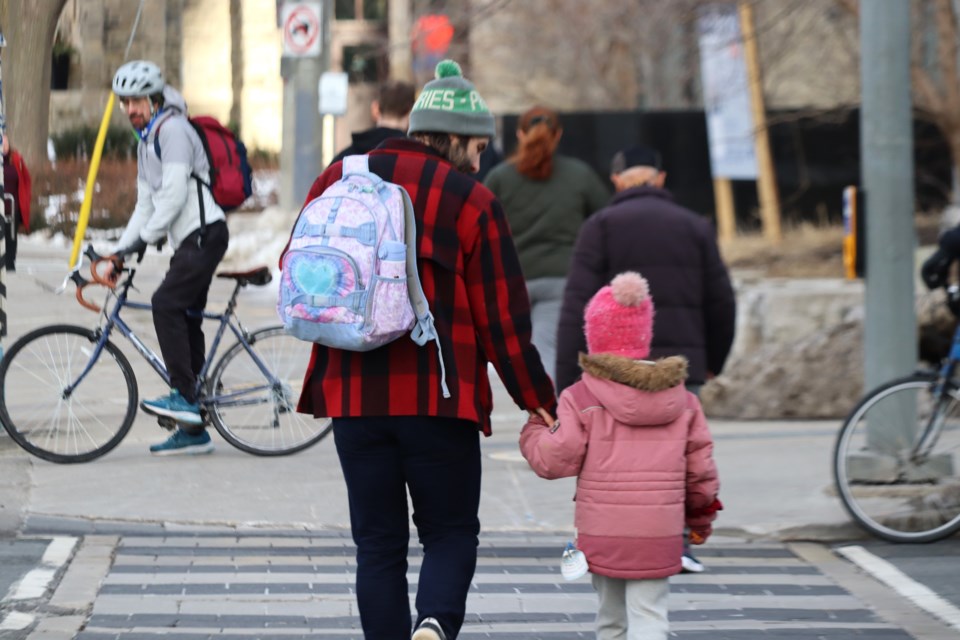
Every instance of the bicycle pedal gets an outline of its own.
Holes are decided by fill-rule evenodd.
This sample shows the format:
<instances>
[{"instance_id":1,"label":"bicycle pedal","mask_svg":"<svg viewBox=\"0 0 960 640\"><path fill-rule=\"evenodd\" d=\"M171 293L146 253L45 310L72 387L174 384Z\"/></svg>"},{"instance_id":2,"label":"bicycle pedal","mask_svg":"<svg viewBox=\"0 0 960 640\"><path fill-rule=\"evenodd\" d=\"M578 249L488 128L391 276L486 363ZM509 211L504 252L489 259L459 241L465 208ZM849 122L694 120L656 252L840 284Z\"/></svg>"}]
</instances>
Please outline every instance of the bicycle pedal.
<instances>
[{"instance_id":1,"label":"bicycle pedal","mask_svg":"<svg viewBox=\"0 0 960 640\"><path fill-rule=\"evenodd\" d=\"M165 416L158 416L157 419L160 426L165 429L169 431L175 430L178 426L177 421L172 418Z\"/></svg>"}]
</instances>

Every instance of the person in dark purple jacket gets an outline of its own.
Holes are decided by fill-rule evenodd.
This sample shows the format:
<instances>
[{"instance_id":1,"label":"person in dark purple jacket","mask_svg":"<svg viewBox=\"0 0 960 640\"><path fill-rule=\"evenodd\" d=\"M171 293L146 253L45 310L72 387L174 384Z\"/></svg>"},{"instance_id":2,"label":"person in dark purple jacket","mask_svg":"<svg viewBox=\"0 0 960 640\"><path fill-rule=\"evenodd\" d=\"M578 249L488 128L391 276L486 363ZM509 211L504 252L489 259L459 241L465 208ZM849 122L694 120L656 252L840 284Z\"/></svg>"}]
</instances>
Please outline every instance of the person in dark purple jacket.
<instances>
[{"instance_id":1,"label":"person in dark purple jacket","mask_svg":"<svg viewBox=\"0 0 960 640\"><path fill-rule=\"evenodd\" d=\"M556 386L558 394L580 377L578 354L587 351L582 319L585 306L592 296L616 275L626 271L640 271L648 281L651 297L657 301L650 359L681 355L688 359L687 389L697 394L705 381L721 372L732 345L735 328L735 298L727 269L720 256L713 225L703 217L678 205L663 186L666 178L659 152L649 147L635 146L618 152L611 161L611 177L616 193L609 205L587 219L581 227L575 245L563 298L557 334ZM683 572L699 572L704 568L684 544Z\"/></svg>"},{"instance_id":2,"label":"person in dark purple jacket","mask_svg":"<svg viewBox=\"0 0 960 640\"><path fill-rule=\"evenodd\" d=\"M651 358L682 355L689 360L688 387L697 388L722 370L733 341L735 324L735 299L727 269L720 256L713 226L707 219L674 203L671 193L663 188L666 175L662 168L659 152L649 147L636 146L618 152L611 162L611 178L617 191L609 205L586 220L578 235L565 290L558 329L557 362L557 392L571 385L579 377L578 354L586 351L582 322L583 310L588 300L616 274L626 271L641 271L649 282L652 297L658 301Z\"/></svg>"}]
</instances>

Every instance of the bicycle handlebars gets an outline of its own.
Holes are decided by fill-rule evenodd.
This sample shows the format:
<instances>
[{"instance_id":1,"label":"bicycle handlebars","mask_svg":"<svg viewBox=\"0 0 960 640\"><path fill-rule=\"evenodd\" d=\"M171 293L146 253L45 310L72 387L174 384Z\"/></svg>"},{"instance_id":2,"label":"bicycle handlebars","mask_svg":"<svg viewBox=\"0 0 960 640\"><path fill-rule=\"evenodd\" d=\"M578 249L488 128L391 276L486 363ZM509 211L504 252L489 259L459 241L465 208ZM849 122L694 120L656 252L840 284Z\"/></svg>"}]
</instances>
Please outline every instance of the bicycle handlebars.
<instances>
[{"instance_id":1,"label":"bicycle handlebars","mask_svg":"<svg viewBox=\"0 0 960 640\"><path fill-rule=\"evenodd\" d=\"M137 263L141 262L144 256L144 251L138 248L106 256L102 256L95 251L92 245L88 245L83 253L90 261L90 269L91 281L84 278L78 271L74 271L69 277L76 285L76 299L81 306L97 313L101 312L101 307L84 299L83 290L91 284L101 285L109 289L115 289L119 273L124 270L124 260L127 255L137 254ZM108 261L114 266L110 276L103 275L100 271L100 265Z\"/></svg>"}]
</instances>

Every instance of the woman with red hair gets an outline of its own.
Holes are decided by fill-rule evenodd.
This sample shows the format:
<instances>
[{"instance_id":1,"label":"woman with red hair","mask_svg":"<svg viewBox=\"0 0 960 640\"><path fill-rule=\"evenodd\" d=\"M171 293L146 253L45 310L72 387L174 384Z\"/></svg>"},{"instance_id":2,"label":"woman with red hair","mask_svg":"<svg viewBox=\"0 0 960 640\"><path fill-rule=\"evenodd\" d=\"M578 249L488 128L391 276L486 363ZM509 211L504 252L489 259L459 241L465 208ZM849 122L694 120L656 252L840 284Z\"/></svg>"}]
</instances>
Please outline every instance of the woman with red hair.
<instances>
[{"instance_id":1,"label":"woman with red hair","mask_svg":"<svg viewBox=\"0 0 960 640\"><path fill-rule=\"evenodd\" d=\"M516 133L519 145L515 155L508 161L493 168L485 179L486 186L491 189L503 205L519 256L532 308L533 342L539 352L545 369L555 382L557 326L567 274L574 244L581 224L587 217L607 204L610 194L606 186L590 166L579 160L556 152L562 133L558 114L549 108L536 106L521 115Z\"/></svg>"}]
</instances>

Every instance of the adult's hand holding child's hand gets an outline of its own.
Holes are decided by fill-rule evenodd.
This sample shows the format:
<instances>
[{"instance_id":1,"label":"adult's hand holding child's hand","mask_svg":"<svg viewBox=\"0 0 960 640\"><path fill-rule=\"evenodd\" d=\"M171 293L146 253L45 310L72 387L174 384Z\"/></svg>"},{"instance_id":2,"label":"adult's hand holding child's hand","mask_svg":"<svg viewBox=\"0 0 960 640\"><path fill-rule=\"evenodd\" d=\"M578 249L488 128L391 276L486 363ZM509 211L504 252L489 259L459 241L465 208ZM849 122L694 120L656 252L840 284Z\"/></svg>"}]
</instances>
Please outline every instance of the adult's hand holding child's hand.
<instances>
[{"instance_id":1,"label":"adult's hand holding child's hand","mask_svg":"<svg viewBox=\"0 0 960 640\"><path fill-rule=\"evenodd\" d=\"M551 427L555 424L555 419L544 408L540 407L533 411L528 411L528 417L527 424L532 425L530 424L542 426Z\"/></svg>"}]
</instances>

